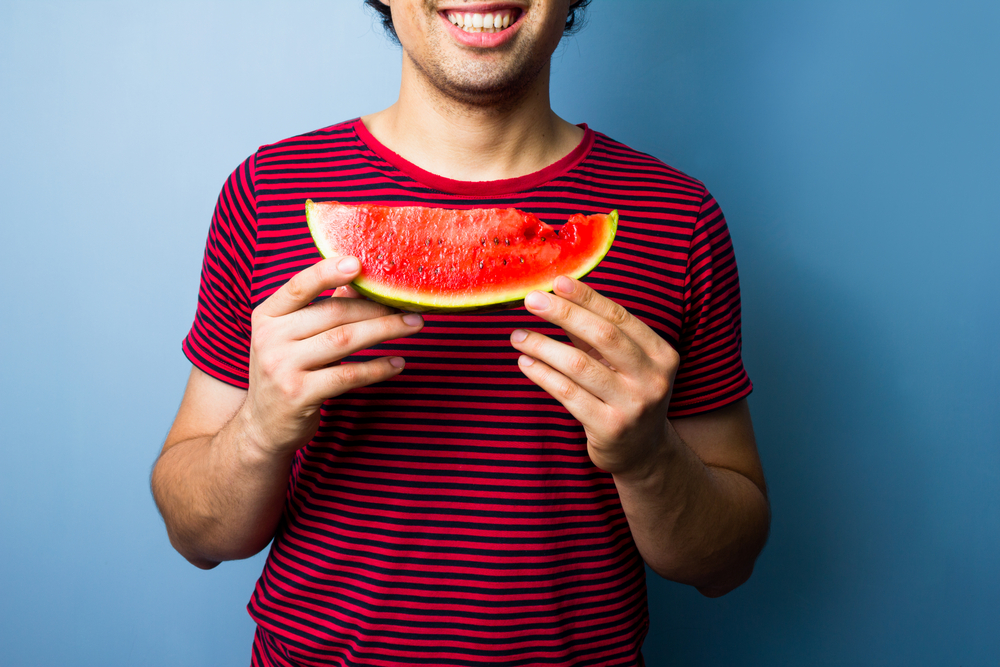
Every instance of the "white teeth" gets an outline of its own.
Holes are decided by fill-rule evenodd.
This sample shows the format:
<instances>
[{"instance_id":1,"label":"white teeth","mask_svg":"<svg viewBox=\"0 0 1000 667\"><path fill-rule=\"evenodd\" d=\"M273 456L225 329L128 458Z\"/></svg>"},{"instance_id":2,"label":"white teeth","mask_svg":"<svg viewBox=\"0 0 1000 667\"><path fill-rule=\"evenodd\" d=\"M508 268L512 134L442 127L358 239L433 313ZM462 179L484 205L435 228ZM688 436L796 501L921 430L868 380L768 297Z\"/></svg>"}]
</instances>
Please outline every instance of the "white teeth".
<instances>
[{"instance_id":1,"label":"white teeth","mask_svg":"<svg viewBox=\"0 0 1000 667\"><path fill-rule=\"evenodd\" d=\"M509 9L501 12L483 14L469 13L451 13L447 15L448 20L458 27L462 28L467 32L497 32L509 27L512 22L512 13Z\"/></svg>"}]
</instances>

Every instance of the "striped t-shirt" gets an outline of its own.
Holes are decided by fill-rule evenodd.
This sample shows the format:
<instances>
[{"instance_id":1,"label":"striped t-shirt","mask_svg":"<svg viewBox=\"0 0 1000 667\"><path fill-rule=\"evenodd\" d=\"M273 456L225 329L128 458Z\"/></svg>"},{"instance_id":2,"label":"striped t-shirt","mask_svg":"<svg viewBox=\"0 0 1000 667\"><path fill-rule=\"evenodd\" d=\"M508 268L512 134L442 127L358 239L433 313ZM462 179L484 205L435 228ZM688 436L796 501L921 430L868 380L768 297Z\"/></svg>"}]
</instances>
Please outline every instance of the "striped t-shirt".
<instances>
[{"instance_id":1,"label":"striped t-shirt","mask_svg":"<svg viewBox=\"0 0 1000 667\"><path fill-rule=\"evenodd\" d=\"M315 438L298 453L292 468L284 517L248 608L258 625L253 662L262 665L637 665L648 622L644 571L611 476L589 462L583 428L560 404L520 373L509 337L514 328L528 328L566 341L559 329L519 309L477 314L426 315L423 331L347 358L400 355L408 362L399 377L327 400ZM742 365L738 274L726 222L716 202L700 182L585 127L585 138L571 154L540 172L502 181L462 182L430 174L383 147L357 119L261 148L231 174L220 195L207 242L196 319L182 349L199 369L234 386L247 388L251 311L290 278L320 259L305 223L304 200L457 208L518 208L558 227L573 213L620 213L618 233L609 254L584 281L635 314L678 350L681 360L669 411L674 418L718 408L750 394L751 385Z\"/></svg>"}]
</instances>

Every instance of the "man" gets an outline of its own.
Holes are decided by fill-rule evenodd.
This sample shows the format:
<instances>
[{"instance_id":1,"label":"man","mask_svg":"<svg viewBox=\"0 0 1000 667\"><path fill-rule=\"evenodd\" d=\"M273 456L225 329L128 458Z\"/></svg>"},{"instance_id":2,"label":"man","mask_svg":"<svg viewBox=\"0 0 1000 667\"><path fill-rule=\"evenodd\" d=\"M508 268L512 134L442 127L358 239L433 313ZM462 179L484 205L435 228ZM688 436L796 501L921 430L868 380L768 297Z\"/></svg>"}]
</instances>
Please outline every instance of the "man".
<instances>
[{"instance_id":1,"label":"man","mask_svg":"<svg viewBox=\"0 0 1000 667\"><path fill-rule=\"evenodd\" d=\"M404 53L400 99L385 111L261 148L234 172L221 193L207 244L197 319L183 346L194 367L178 414L153 473L152 487L174 547L199 568L253 555L275 540L248 609L258 623L253 664L560 664L641 664L641 644L648 625L643 562L663 577L693 585L707 596L723 595L747 579L768 532L768 502L746 401L751 386L740 361L739 291L731 245L719 207L699 182L591 130L561 120L549 107L549 60L574 9L569 0L382 0ZM358 297L348 285L361 269L354 257L320 259L305 228L304 199L456 208L515 207L557 224L569 213L621 212L619 235L612 250L586 283L561 277L550 294L532 292L521 309L485 314L420 316L398 312Z\"/></svg>"}]
</instances>

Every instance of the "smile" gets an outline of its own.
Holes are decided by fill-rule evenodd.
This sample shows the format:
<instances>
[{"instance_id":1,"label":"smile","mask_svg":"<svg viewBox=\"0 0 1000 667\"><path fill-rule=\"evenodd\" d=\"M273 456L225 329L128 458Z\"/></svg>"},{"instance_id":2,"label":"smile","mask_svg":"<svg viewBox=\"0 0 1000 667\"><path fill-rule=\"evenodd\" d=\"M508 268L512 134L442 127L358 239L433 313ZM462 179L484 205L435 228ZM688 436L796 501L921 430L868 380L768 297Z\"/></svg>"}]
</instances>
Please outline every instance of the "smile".
<instances>
[{"instance_id":1,"label":"smile","mask_svg":"<svg viewBox=\"0 0 1000 667\"><path fill-rule=\"evenodd\" d=\"M447 17L450 22L466 32L483 32L490 33L499 32L507 28L516 21L520 10L508 9L487 13L448 12Z\"/></svg>"}]
</instances>

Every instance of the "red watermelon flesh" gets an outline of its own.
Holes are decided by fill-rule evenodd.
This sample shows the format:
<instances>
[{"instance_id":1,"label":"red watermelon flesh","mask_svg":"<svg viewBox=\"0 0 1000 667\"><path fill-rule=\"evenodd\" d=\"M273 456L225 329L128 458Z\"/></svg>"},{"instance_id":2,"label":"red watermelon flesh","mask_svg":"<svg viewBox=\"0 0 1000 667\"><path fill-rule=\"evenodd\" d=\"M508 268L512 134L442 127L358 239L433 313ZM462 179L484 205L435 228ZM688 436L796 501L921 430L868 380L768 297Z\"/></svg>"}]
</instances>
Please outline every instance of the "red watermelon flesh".
<instances>
[{"instance_id":1,"label":"red watermelon flesh","mask_svg":"<svg viewBox=\"0 0 1000 667\"><path fill-rule=\"evenodd\" d=\"M388 305L412 311L462 311L493 308L518 302L532 290L550 290L556 275L583 277L597 265L610 249L617 227L617 213L590 215L575 214L558 231L532 214L513 209L455 209L344 204L306 201L306 217L315 243L323 256L352 255L359 259L363 270L352 285L361 293Z\"/></svg>"}]
</instances>

